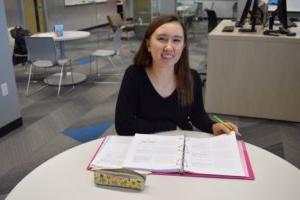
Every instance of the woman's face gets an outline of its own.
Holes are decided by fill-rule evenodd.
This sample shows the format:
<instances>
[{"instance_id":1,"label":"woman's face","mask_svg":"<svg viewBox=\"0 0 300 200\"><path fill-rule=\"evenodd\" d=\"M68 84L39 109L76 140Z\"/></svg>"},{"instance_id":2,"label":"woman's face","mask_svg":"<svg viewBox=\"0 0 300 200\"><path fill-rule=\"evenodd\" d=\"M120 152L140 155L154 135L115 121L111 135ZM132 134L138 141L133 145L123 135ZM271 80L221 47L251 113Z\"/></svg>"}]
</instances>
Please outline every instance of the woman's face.
<instances>
[{"instance_id":1,"label":"woman's face","mask_svg":"<svg viewBox=\"0 0 300 200\"><path fill-rule=\"evenodd\" d=\"M173 67L177 63L181 56L183 49L185 45L183 28L182 27L178 22L171 22L162 25L155 30L148 41L147 42L147 46L148 50L151 54L153 61L153 67L169 67L169 66Z\"/></svg>"}]
</instances>

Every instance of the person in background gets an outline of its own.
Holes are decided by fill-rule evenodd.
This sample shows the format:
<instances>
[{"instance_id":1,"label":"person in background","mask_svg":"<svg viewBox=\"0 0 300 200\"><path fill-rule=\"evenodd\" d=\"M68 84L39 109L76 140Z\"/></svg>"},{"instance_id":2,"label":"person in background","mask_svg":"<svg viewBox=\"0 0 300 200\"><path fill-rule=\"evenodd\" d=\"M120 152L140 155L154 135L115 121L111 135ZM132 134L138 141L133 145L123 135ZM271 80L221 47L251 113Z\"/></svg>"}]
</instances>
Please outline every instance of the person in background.
<instances>
[{"instance_id":1,"label":"person in background","mask_svg":"<svg viewBox=\"0 0 300 200\"><path fill-rule=\"evenodd\" d=\"M141 133L148 134L179 129L186 130L193 130L193 126L200 130L217 135L231 132L228 128L229 125L233 131L239 132L237 126L232 123L227 122L227 127L221 123L217 123L212 121L204 109L202 91L202 85L199 74L194 70L190 69L188 52L187 33L185 27L176 16L169 15L155 18L149 26L139 49L134 58L134 64L128 67L124 75L120 89L116 106L115 121L115 126L116 130L119 135L133 135L136 133Z\"/></svg>"}]
</instances>

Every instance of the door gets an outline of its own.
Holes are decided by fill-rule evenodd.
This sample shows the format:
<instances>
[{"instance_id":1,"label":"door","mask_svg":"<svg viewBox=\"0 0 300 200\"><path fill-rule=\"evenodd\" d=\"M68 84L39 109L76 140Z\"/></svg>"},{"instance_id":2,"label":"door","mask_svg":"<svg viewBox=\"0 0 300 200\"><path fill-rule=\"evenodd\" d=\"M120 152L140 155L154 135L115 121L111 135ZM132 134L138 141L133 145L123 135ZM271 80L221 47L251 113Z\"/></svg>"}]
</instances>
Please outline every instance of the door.
<instances>
[{"instance_id":1,"label":"door","mask_svg":"<svg viewBox=\"0 0 300 200\"><path fill-rule=\"evenodd\" d=\"M44 0L23 0L23 10L24 24L25 28L32 32L32 33L41 32L46 32L47 28L46 30L45 10L45 7Z\"/></svg>"}]
</instances>

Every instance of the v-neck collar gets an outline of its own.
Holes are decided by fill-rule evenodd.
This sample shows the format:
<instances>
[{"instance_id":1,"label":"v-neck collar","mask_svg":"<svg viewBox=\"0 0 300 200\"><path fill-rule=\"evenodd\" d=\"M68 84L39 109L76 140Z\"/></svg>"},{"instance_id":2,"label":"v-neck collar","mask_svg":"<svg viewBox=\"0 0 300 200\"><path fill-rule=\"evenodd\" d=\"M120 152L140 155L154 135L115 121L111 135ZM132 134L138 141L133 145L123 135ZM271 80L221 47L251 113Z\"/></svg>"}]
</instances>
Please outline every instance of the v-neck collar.
<instances>
[{"instance_id":1,"label":"v-neck collar","mask_svg":"<svg viewBox=\"0 0 300 200\"><path fill-rule=\"evenodd\" d=\"M148 75L145 68L143 69L143 73L144 75L146 80L154 93L162 99L166 100L172 97L176 94L176 87L171 94L165 97L161 96L154 86L152 82L151 81L151 80Z\"/></svg>"}]
</instances>

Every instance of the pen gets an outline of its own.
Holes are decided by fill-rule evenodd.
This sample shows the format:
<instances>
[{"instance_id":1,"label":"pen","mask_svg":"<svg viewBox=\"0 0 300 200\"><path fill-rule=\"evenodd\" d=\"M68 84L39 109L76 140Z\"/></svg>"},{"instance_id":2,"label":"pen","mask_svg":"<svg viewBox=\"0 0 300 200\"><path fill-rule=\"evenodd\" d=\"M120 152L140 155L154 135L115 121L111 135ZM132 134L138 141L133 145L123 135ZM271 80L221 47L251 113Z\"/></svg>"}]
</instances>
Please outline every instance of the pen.
<instances>
[{"instance_id":1,"label":"pen","mask_svg":"<svg viewBox=\"0 0 300 200\"><path fill-rule=\"evenodd\" d=\"M218 122L222 124L227 128L230 130L233 130L231 126L230 126L225 122L217 116L215 115L213 115L213 118ZM236 134L240 136L241 136L241 133L237 132Z\"/></svg>"}]
</instances>

